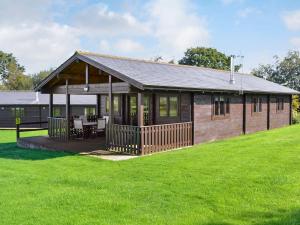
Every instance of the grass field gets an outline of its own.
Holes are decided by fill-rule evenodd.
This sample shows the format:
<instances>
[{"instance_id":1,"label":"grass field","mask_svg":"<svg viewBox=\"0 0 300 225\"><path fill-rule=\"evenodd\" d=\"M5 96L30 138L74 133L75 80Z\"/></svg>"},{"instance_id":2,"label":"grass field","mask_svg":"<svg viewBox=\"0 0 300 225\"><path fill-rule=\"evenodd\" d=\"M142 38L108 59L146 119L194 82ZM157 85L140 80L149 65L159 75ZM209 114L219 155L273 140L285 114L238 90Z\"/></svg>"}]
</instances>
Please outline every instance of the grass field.
<instances>
[{"instance_id":1,"label":"grass field","mask_svg":"<svg viewBox=\"0 0 300 225\"><path fill-rule=\"evenodd\" d=\"M193 224L216 225L242 224L273 225L300 224L300 126L296 125L291 127L234 138L229 140L195 146L189 149L164 153L117 162L107 161L92 157L53 152L20 149L15 146L15 133L11 131L0 131L0 224L137 224Z\"/></svg>"}]
</instances>

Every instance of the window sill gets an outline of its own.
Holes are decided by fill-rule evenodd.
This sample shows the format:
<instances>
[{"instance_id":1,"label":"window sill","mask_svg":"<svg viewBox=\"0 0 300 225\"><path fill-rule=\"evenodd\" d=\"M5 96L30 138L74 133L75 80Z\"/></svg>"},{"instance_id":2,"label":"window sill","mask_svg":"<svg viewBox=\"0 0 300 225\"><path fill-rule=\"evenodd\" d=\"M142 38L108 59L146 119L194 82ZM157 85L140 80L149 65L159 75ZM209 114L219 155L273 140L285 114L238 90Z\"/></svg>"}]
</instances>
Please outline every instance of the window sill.
<instances>
[{"instance_id":1,"label":"window sill","mask_svg":"<svg viewBox=\"0 0 300 225\"><path fill-rule=\"evenodd\" d=\"M212 120L221 120L230 118L230 115L228 114L224 114L226 115L214 115L212 116Z\"/></svg>"}]
</instances>

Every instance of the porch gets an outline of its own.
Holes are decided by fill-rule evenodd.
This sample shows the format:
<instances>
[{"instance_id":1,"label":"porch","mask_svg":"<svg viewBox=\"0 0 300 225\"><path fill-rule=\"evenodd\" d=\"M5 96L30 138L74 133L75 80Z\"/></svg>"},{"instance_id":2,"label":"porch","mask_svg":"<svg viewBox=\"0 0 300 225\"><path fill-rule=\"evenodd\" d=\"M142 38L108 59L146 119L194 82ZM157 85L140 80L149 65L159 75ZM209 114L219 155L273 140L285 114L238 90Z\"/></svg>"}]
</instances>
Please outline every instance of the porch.
<instances>
[{"instance_id":1,"label":"porch","mask_svg":"<svg viewBox=\"0 0 300 225\"><path fill-rule=\"evenodd\" d=\"M92 116L96 120L105 118L107 122L105 129L105 149L110 151L138 155L142 155L165 150L193 145L193 130L192 125L191 94L186 92L170 91L145 90L141 83L131 79L116 71L106 67L83 54L75 54L45 79L35 90L49 94L49 106L48 129L49 138L59 142L68 142L73 141L74 133L78 132L74 125L74 118L82 118L82 115L71 115L70 110L70 95L96 95L96 106L95 111L89 112L85 116ZM53 107L53 94L65 94L65 115L56 116ZM87 139L83 142L91 142L91 139Z\"/></svg>"}]
</instances>

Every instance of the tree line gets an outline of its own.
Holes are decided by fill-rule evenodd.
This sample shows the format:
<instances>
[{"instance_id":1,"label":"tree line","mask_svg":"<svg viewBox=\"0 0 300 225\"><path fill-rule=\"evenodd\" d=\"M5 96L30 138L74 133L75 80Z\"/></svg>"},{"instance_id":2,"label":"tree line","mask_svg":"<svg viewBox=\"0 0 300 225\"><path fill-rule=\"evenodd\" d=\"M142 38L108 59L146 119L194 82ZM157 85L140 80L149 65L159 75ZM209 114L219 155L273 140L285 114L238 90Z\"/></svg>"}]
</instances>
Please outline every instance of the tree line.
<instances>
[{"instance_id":1,"label":"tree line","mask_svg":"<svg viewBox=\"0 0 300 225\"><path fill-rule=\"evenodd\" d=\"M38 72L38 73L26 75L24 66L20 65L17 60L13 55L12 53L6 53L0 50L0 90L31 90L43 79L50 74L53 70L54 69L49 69Z\"/></svg>"},{"instance_id":2,"label":"tree line","mask_svg":"<svg viewBox=\"0 0 300 225\"><path fill-rule=\"evenodd\" d=\"M289 51L285 57L281 59L277 56L274 56L275 60L274 64L259 65L258 67L252 70L251 74L294 89L300 91L300 53L297 51ZM43 79L51 73L54 69L46 69L34 74L26 75L24 66L20 65L15 57L10 53L6 53L0 50L0 89L5 90L31 90ZM227 55L213 48L196 47L187 49L183 58L178 61L178 64L198 66L223 70L230 70L230 56ZM235 71L239 71L242 65L235 65ZM157 57L154 61L158 61L162 59L161 57ZM168 63L175 63L173 59Z\"/></svg>"}]
</instances>

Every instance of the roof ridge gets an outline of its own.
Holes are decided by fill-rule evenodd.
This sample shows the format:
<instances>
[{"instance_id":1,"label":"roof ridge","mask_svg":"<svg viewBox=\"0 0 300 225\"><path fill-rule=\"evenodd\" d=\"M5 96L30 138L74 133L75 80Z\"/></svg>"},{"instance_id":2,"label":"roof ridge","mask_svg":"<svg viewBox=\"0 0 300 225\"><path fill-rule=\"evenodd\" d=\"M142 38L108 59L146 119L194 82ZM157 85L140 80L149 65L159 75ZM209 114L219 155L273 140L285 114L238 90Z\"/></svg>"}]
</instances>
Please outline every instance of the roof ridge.
<instances>
[{"instance_id":1,"label":"roof ridge","mask_svg":"<svg viewBox=\"0 0 300 225\"><path fill-rule=\"evenodd\" d=\"M77 53L83 55L91 55L103 57L107 58L116 59L126 60L142 62L156 64L167 65L181 67L197 68L199 69L210 70L225 73L223 72L230 73L230 71L229 70L225 70L210 68L205 67L201 66L197 66L180 64L175 64L164 62L156 62L151 60L132 58L128 57L118 56L106 54L97 53L86 51L82 51L78 50L74 53L76 54ZM235 74L244 75L251 75L251 74L236 72L235 73Z\"/></svg>"}]
</instances>

